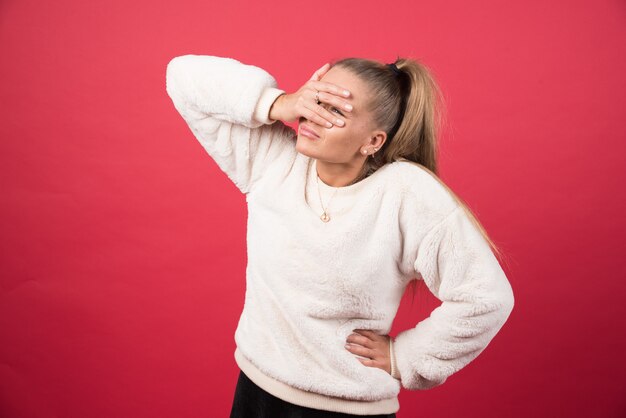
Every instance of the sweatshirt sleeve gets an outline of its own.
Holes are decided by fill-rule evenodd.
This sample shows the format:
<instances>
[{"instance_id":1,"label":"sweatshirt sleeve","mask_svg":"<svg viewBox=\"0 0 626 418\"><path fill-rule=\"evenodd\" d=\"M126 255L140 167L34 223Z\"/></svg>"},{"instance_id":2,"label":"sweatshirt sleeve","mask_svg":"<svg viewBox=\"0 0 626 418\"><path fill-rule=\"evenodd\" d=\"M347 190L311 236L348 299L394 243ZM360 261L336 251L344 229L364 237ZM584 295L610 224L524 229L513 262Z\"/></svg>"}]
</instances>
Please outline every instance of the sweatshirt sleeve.
<instances>
[{"instance_id":1,"label":"sweatshirt sleeve","mask_svg":"<svg viewBox=\"0 0 626 418\"><path fill-rule=\"evenodd\" d=\"M275 78L260 67L244 64L232 58L192 54L175 57L168 63L166 71L166 90L175 107L203 148L242 193L247 194L270 165L287 164L296 157L294 130L280 122L269 119L269 112L273 102L285 91L278 88Z\"/></svg>"},{"instance_id":2,"label":"sweatshirt sleeve","mask_svg":"<svg viewBox=\"0 0 626 418\"><path fill-rule=\"evenodd\" d=\"M417 277L421 276L428 288L442 303L428 317L413 328L400 332L395 338L394 345L395 359L402 386L409 390L424 390L443 384L447 378L468 364L482 352L508 319L514 305L514 298L511 286L488 244L461 206L457 207L428 231L419 244L414 266Z\"/></svg>"}]
</instances>

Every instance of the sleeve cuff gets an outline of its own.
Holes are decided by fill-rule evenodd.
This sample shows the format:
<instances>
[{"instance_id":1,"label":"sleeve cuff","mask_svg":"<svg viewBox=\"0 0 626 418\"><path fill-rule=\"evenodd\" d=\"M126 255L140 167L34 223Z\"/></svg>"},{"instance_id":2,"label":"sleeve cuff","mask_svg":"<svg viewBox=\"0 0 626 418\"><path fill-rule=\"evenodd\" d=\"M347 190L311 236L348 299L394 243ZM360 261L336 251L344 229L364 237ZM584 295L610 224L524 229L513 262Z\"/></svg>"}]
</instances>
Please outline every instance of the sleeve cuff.
<instances>
[{"instance_id":1,"label":"sleeve cuff","mask_svg":"<svg viewBox=\"0 0 626 418\"><path fill-rule=\"evenodd\" d=\"M391 372L391 376L398 380L401 380L401 377L399 371L397 367L395 352L393 344L395 340L391 336L389 342L390 346L390 354Z\"/></svg>"},{"instance_id":2,"label":"sleeve cuff","mask_svg":"<svg viewBox=\"0 0 626 418\"><path fill-rule=\"evenodd\" d=\"M277 88L268 86L263 91L256 105L253 116L255 120L264 124L271 124L277 121L269 118L269 112L271 107L274 102L281 94L285 93L285 91Z\"/></svg>"}]
</instances>

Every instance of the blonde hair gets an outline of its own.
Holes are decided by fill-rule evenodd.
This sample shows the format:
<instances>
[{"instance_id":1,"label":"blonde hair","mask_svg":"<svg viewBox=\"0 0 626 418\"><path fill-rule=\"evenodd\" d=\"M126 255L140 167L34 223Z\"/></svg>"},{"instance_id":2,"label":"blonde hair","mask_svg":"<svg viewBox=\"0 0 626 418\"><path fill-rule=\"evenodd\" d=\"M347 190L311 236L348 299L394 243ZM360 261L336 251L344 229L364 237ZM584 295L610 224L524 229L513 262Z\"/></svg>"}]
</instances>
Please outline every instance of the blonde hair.
<instances>
[{"instance_id":1,"label":"blonde hair","mask_svg":"<svg viewBox=\"0 0 626 418\"><path fill-rule=\"evenodd\" d=\"M476 216L463 199L459 196L439 178L437 159L439 134L442 124L445 104L442 93L429 68L418 60L398 57L394 63L401 73L397 76L392 68L385 64L368 59L349 57L332 62L331 66L338 66L347 70L361 78L370 88L372 95L366 108L374 117L374 124L387 132L387 139L379 151L369 156L366 160L357 181L370 175L384 165L401 159L415 164L426 171L442 185L459 204L485 239L496 257L501 259L502 253L490 237Z\"/></svg>"}]
</instances>

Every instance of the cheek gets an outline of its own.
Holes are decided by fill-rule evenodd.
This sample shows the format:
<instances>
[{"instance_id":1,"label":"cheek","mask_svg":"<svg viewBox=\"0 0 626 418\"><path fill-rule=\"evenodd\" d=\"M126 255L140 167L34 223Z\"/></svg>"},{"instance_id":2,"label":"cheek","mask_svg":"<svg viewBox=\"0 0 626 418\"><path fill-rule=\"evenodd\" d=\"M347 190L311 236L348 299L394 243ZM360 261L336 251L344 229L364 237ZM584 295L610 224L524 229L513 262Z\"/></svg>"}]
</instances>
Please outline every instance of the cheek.
<instances>
[{"instance_id":1,"label":"cheek","mask_svg":"<svg viewBox=\"0 0 626 418\"><path fill-rule=\"evenodd\" d=\"M336 143L339 148L343 149L353 151L359 147L361 142L359 138L362 138L363 132L357 129L352 125L347 125L343 127L335 127L335 126L328 130L329 137L332 137L332 142Z\"/></svg>"},{"instance_id":2,"label":"cheek","mask_svg":"<svg viewBox=\"0 0 626 418\"><path fill-rule=\"evenodd\" d=\"M339 127L333 126L331 129L326 129L326 133L325 138L327 143L332 146L338 149L343 149L349 147L350 143L350 139L353 137L350 133L349 128L343 127Z\"/></svg>"},{"instance_id":3,"label":"cheek","mask_svg":"<svg viewBox=\"0 0 626 418\"><path fill-rule=\"evenodd\" d=\"M351 158L354 154L359 152L360 142L356 139L359 137L355 135L352 130L346 127L331 127L333 128L327 129L324 147L327 151L331 157L331 155L339 161L344 161Z\"/></svg>"}]
</instances>

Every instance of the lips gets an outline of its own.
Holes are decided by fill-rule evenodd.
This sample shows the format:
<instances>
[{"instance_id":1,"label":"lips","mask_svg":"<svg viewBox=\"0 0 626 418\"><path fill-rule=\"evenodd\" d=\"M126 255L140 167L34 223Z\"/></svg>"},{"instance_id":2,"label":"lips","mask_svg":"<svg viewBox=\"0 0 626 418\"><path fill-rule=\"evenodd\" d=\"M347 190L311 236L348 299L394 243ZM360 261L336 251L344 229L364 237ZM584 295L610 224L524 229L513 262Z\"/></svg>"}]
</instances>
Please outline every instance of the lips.
<instances>
[{"instance_id":1,"label":"lips","mask_svg":"<svg viewBox=\"0 0 626 418\"><path fill-rule=\"evenodd\" d=\"M302 123L299 125L301 130L303 130L312 134L318 138L320 138L319 134L314 130L307 125L306 125Z\"/></svg>"}]
</instances>

